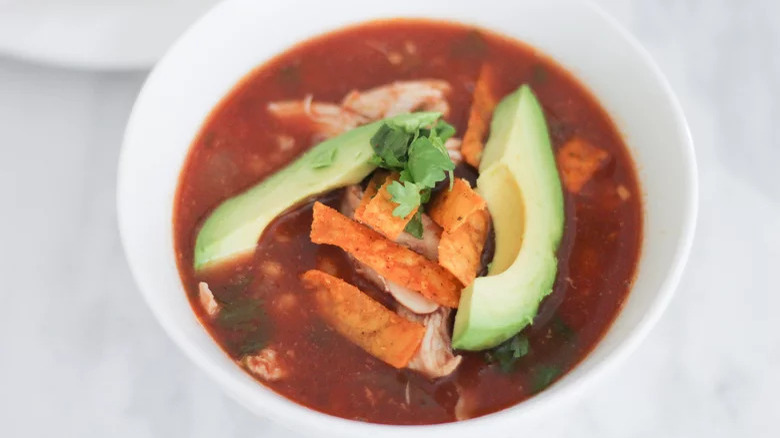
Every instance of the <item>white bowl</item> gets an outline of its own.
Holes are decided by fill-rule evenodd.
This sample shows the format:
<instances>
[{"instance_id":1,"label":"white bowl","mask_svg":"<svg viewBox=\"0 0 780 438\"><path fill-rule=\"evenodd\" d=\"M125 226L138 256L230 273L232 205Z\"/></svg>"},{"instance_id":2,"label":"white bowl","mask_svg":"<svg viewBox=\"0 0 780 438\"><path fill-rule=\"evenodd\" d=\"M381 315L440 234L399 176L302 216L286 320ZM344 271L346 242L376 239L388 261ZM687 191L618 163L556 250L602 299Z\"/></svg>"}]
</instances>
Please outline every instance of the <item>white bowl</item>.
<instances>
[{"instance_id":1,"label":"white bowl","mask_svg":"<svg viewBox=\"0 0 780 438\"><path fill-rule=\"evenodd\" d=\"M365 438L393 436L401 431L408 436L473 436L474 432L521 430L512 429L575 395L632 351L659 317L672 296L686 262L693 236L697 206L697 179L693 146L684 116L667 82L644 50L619 25L589 4L559 0L531 0L508 2L504 0L450 1L394 0L390 2L370 2L354 0L317 2L260 2L253 0L229 0L217 6L186 32L154 69L141 92L129 121L119 167L118 198L120 230L130 267L146 300L166 331L194 362L214 378L217 383L251 411L303 432ZM571 372L539 395L501 412L465 422L433 426L382 426L340 419L307 409L269 390L251 378L222 352L197 320L187 300L176 266L172 230L173 200L181 166L196 133L213 107L252 69L296 43L325 31L368 19L399 16L447 19L472 24L523 40L553 57L592 91L620 128L637 164L644 197L645 218L642 254L635 284L616 322L591 354Z\"/></svg>"}]
</instances>

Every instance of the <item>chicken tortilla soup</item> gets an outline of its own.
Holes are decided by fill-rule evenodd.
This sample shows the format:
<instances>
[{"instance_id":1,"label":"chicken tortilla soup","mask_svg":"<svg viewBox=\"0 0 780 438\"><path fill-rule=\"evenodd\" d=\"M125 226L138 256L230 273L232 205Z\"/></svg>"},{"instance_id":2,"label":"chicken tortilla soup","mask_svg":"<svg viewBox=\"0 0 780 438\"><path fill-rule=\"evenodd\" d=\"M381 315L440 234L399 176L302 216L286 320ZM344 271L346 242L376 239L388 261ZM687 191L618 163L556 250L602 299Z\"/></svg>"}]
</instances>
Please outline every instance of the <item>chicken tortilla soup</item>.
<instances>
[{"instance_id":1,"label":"chicken tortilla soup","mask_svg":"<svg viewBox=\"0 0 780 438\"><path fill-rule=\"evenodd\" d=\"M175 205L175 244L181 277L196 316L228 356L263 385L305 407L347 419L386 424L433 424L474 418L512 406L547 388L584 358L606 333L630 290L639 258L642 227L641 195L631 157L613 123L588 90L554 61L523 43L460 24L419 20L388 20L351 27L304 42L255 69L224 98L201 127L182 170Z\"/></svg>"}]
</instances>

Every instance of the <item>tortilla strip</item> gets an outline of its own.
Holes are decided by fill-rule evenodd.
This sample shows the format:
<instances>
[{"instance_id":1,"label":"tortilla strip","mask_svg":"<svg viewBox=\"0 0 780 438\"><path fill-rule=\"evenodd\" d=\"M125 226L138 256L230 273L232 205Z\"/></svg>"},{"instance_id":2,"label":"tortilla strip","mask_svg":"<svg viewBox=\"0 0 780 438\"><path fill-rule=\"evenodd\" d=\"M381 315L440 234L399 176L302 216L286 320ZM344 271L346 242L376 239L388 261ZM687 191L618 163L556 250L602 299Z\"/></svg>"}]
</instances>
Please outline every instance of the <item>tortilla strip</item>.
<instances>
[{"instance_id":1,"label":"tortilla strip","mask_svg":"<svg viewBox=\"0 0 780 438\"><path fill-rule=\"evenodd\" d=\"M310 288L314 290L319 312L328 324L343 336L373 356L398 369L405 367L417 351L425 333L425 327L402 317L373 300L357 288L339 279L319 270L309 270L303 276L304 283Z\"/></svg>"},{"instance_id":2,"label":"tortilla strip","mask_svg":"<svg viewBox=\"0 0 780 438\"><path fill-rule=\"evenodd\" d=\"M367 205L376 195L379 189L387 177L387 173L378 171L377 170L369 181L358 206L355 211L356 217L359 213L361 216Z\"/></svg>"},{"instance_id":3,"label":"tortilla strip","mask_svg":"<svg viewBox=\"0 0 780 438\"><path fill-rule=\"evenodd\" d=\"M368 190L373 186L373 180L369 185L361 201L361 206L355 211L355 219L375 230L392 240L396 240L404 230L407 224L417 212L417 207L407 217L397 217L393 215L393 210L399 205L392 201L392 196L388 191L388 187L399 178L399 174L392 174L387 176L375 196L368 200L363 208L363 201L368 194Z\"/></svg>"},{"instance_id":4,"label":"tortilla strip","mask_svg":"<svg viewBox=\"0 0 780 438\"><path fill-rule=\"evenodd\" d=\"M482 254L488 234L489 214L486 209L476 211L467 217L466 223L455 230L443 232L439 245L439 263L453 274L466 287L473 282L480 267Z\"/></svg>"},{"instance_id":5,"label":"tortilla strip","mask_svg":"<svg viewBox=\"0 0 780 438\"><path fill-rule=\"evenodd\" d=\"M461 147L461 152L465 161L473 167L478 168L484 147L484 141L489 129L493 111L497 103L497 99L494 94L493 88L495 74L492 68L487 64L483 64L473 92L473 102L471 107L466 131L463 137L463 141Z\"/></svg>"},{"instance_id":6,"label":"tortilla strip","mask_svg":"<svg viewBox=\"0 0 780 438\"><path fill-rule=\"evenodd\" d=\"M411 250L385 238L377 232L342 215L335 210L317 201L314 206L311 240L315 243L336 245L348 252L356 259L372 268L380 275L386 279L409 289L419 292L428 299L446 307L457 308L462 286L454 276L438 264Z\"/></svg>"},{"instance_id":7,"label":"tortilla strip","mask_svg":"<svg viewBox=\"0 0 780 438\"><path fill-rule=\"evenodd\" d=\"M566 142L558 151L556 156L561 175L562 180L567 190L572 193L578 193L591 178L609 156L607 152L592 145L581 138L575 137Z\"/></svg>"},{"instance_id":8,"label":"tortilla strip","mask_svg":"<svg viewBox=\"0 0 780 438\"><path fill-rule=\"evenodd\" d=\"M454 231L460 227L472 213L486 208L486 203L470 186L469 182L463 179L459 178L454 181L452 190L445 190L438 194L432 201L428 209L429 216L440 226L446 231Z\"/></svg>"}]
</instances>

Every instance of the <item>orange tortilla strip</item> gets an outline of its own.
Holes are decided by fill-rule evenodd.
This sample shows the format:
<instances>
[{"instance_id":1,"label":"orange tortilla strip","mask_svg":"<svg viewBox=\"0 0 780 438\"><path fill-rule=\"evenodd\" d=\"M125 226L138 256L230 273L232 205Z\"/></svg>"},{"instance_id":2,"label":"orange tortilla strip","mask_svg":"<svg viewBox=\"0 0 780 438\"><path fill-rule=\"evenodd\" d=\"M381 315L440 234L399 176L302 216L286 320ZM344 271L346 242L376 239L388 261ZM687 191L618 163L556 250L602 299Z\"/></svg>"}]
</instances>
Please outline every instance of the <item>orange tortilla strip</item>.
<instances>
[{"instance_id":1,"label":"orange tortilla strip","mask_svg":"<svg viewBox=\"0 0 780 438\"><path fill-rule=\"evenodd\" d=\"M471 107L466 131L464 135L461 147L461 152L465 161L473 167L478 168L484 147L484 141L489 129L493 111L497 103L497 99L494 94L495 74L492 67L487 64L483 64L478 78L476 82L473 97L473 102Z\"/></svg>"},{"instance_id":2,"label":"orange tortilla strip","mask_svg":"<svg viewBox=\"0 0 780 438\"><path fill-rule=\"evenodd\" d=\"M591 178L609 156L607 152L592 145L583 139L575 137L564 144L558 151L556 156L564 185L569 192L574 193L578 193Z\"/></svg>"},{"instance_id":3,"label":"orange tortilla strip","mask_svg":"<svg viewBox=\"0 0 780 438\"><path fill-rule=\"evenodd\" d=\"M416 353L426 330L422 325L405 319L372 299L357 288L340 279L318 270L309 270L303 276L304 283L315 292L316 302L320 313L327 323L343 336L373 356L398 369L405 367Z\"/></svg>"},{"instance_id":4,"label":"orange tortilla strip","mask_svg":"<svg viewBox=\"0 0 780 438\"><path fill-rule=\"evenodd\" d=\"M379 189L385 180L388 175L384 172L375 172L368 184L363 194L359 204L355 212L355 216L362 215L367 205L376 195Z\"/></svg>"},{"instance_id":5,"label":"orange tortilla strip","mask_svg":"<svg viewBox=\"0 0 780 438\"><path fill-rule=\"evenodd\" d=\"M380 275L386 279L409 289L419 292L428 299L446 307L457 308L462 286L454 276L443 267L419 254L384 237L380 234L342 215L335 210L317 201L314 206L313 223L310 237L313 243L336 245L348 252L356 259L372 268Z\"/></svg>"},{"instance_id":6,"label":"orange tortilla strip","mask_svg":"<svg viewBox=\"0 0 780 438\"><path fill-rule=\"evenodd\" d=\"M459 178L454 181L452 190L444 190L433 199L428 209L428 214L433 220L446 231L454 231L460 227L472 213L486 208L486 202L471 187L468 181Z\"/></svg>"},{"instance_id":7,"label":"orange tortilla strip","mask_svg":"<svg viewBox=\"0 0 780 438\"><path fill-rule=\"evenodd\" d=\"M387 190L390 184L399 179L398 174L393 174L386 177L376 195L366 202L365 207L357 209L355 213L355 219L377 231L392 240L396 240L404 230L407 224L417 212L417 208L405 217L396 217L391 213L399 205L392 201L392 196ZM366 191L366 195L373 184L373 179ZM366 196L361 199L361 207Z\"/></svg>"},{"instance_id":8,"label":"orange tortilla strip","mask_svg":"<svg viewBox=\"0 0 780 438\"><path fill-rule=\"evenodd\" d=\"M475 279L481 263L481 257L487 237L489 222L489 214L487 210L479 210L468 216L466 223L455 230L443 232L438 248L439 254L439 264L451 272L465 286L470 285Z\"/></svg>"}]
</instances>

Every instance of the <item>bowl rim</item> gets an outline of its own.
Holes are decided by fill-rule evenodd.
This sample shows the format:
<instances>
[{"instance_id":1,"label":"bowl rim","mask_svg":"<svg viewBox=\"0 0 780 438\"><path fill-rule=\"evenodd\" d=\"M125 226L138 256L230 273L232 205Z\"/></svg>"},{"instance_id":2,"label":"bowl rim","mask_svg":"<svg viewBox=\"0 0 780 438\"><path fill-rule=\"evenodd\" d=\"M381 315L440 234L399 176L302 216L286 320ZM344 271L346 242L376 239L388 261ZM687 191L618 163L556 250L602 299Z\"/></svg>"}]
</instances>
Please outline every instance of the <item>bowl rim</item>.
<instances>
[{"instance_id":1,"label":"bowl rim","mask_svg":"<svg viewBox=\"0 0 780 438\"><path fill-rule=\"evenodd\" d=\"M615 368L633 352L654 326L670 302L680 281L693 244L698 211L698 174L693 141L682 107L668 81L647 50L614 18L591 0L576 1L556 0L565 3L577 3L591 9L604 23L620 35L642 61L642 66L649 71L669 105L677 128L675 135L680 140L681 154L685 161L685 209L682 213L681 233L666 275L657 295L647 307L641 319L607 356L586 373L563 387L553 385L529 399L488 415L460 422L415 426L386 425L349 420L316 411L286 398L253 380L253 384L262 387L267 394L262 401L269 414L263 417L289 428L289 419L303 420L300 425L304 431L336 431L353 435L369 433L390 436L399 432L419 434L465 432L473 432L490 423L497 423L523 411L525 416L533 416L548 410L554 400L571 399ZM132 275L145 301L166 333L183 352L237 401L251 411L260 415L255 405L247 402L247 397L241 395L244 384L231 377L226 370L206 357L186 335L151 298L152 290L145 287L141 279L143 273L132 253L129 237L133 226L125 213L124 203L131 180L132 171L126 158L132 143L130 139L139 110L139 104L149 92L150 84L157 80L158 69L156 65L143 85L129 118L119 159L117 191L117 205L120 237ZM188 29L163 56L161 63L166 59L217 10L243 0L228 0L214 6ZM316 31L307 38L314 38L322 32ZM578 365L569 374L577 371Z\"/></svg>"}]
</instances>

